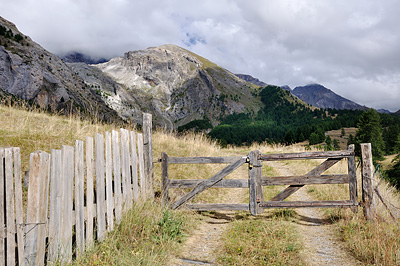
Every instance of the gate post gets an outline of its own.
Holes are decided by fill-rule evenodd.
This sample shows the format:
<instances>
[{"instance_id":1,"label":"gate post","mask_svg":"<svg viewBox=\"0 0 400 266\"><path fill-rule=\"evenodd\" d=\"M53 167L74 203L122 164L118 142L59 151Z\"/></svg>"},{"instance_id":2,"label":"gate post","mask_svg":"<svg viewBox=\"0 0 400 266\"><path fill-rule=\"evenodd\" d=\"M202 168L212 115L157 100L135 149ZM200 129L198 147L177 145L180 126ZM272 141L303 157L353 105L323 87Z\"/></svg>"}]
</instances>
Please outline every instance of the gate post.
<instances>
[{"instance_id":1,"label":"gate post","mask_svg":"<svg viewBox=\"0 0 400 266\"><path fill-rule=\"evenodd\" d=\"M161 188L162 193L161 198L162 196L162 202L165 207L168 203L168 196L169 198L168 191L168 168L168 157L167 153L163 152L162 151L161 158L162 177L162 190Z\"/></svg>"},{"instance_id":2,"label":"gate post","mask_svg":"<svg viewBox=\"0 0 400 266\"><path fill-rule=\"evenodd\" d=\"M355 160L355 156L353 155L347 158L348 165L349 185L349 187L350 201L355 205L350 208L354 214L358 211L358 206L357 208L358 203L357 188L356 166ZM352 151L354 154L354 144L352 144L348 146L348 150Z\"/></svg>"},{"instance_id":3,"label":"gate post","mask_svg":"<svg viewBox=\"0 0 400 266\"><path fill-rule=\"evenodd\" d=\"M362 199L364 207L364 213L366 220L370 220L374 219L373 192L372 186L373 170L372 151L371 147L371 143L360 143L361 148L362 170Z\"/></svg>"},{"instance_id":4,"label":"gate post","mask_svg":"<svg viewBox=\"0 0 400 266\"><path fill-rule=\"evenodd\" d=\"M260 153L257 149L256 151L251 151L249 154L249 183L250 205L250 211L252 215L256 215L261 213L263 211L262 210L259 206L259 204L263 199L261 183L261 176L262 172L260 163L262 163L258 160Z\"/></svg>"}]
</instances>

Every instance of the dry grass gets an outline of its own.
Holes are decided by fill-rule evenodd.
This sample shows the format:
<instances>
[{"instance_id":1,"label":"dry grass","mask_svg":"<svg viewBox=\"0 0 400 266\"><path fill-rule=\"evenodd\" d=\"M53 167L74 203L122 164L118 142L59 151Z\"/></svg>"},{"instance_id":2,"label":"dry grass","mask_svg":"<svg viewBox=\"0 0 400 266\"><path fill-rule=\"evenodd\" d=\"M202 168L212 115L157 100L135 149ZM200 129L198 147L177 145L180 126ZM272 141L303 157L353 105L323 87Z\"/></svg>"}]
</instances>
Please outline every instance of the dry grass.
<instances>
[{"instance_id":1,"label":"dry grass","mask_svg":"<svg viewBox=\"0 0 400 266\"><path fill-rule=\"evenodd\" d=\"M21 147L21 156L23 169L27 170L28 166L29 154L37 150L41 150L50 153L52 149L60 149L62 145L69 145L73 146L76 140L83 140L88 136L94 137L94 133L104 133L105 131L118 130L118 125L95 123L85 120L81 120L73 116L67 117L63 116L51 115L40 110L32 111L28 111L8 106L0 105L0 122L1 126L0 133L0 147Z\"/></svg>"},{"instance_id":2,"label":"dry grass","mask_svg":"<svg viewBox=\"0 0 400 266\"><path fill-rule=\"evenodd\" d=\"M31 152L38 150L49 152L53 149L59 149L63 145L74 145L75 140L112 130L118 130L121 125L109 125L81 120L74 117L63 117L40 112L29 112L8 106L0 106L0 147L13 146L21 147L23 167L25 171L28 167L28 159ZM135 218L127 217L120 227L110 234L108 239L76 264L107 265L130 265L134 262L163 264L168 257L179 249L178 243L182 238L161 242L153 239L160 238L160 224L164 217L160 215L164 212L157 203L135 207L132 211ZM394 222L385 207L377 200L378 222L364 221L361 209L356 216L347 210L331 209L328 213L336 225L337 230L351 252L362 261L369 264L384 265L400 265L400 225L399 218ZM161 152L167 152L169 156L219 156L246 155L252 150L259 150L263 153L304 152L304 146L300 145L287 146L258 144L247 147L230 147L222 150L216 143L205 136L191 133L179 137L164 131L155 131L153 138L154 160L158 158ZM247 219L234 223L241 228L247 228L250 232L254 229L255 234L264 227L276 226L276 231L268 232L264 230L261 235L271 237L270 241L283 241L282 249L274 250L268 248L257 255L261 259L273 254L283 257L282 252L289 252L290 256L285 258L297 260L298 243L289 226L285 226L286 218L282 220L267 214L271 220L263 222ZM170 178L207 179L226 165L175 165L170 167ZM236 264L245 264L256 250L251 248L252 242L262 244L263 239L253 238L250 233L233 238L226 235L226 249L239 254L247 254L243 260L236 261ZM319 200L348 199L348 185L318 185L309 187L309 193ZM287 165L293 168L299 175L306 173L320 163L318 160L304 160L300 161L287 161ZM400 207L400 198L397 192L383 181L379 186L379 190L386 201ZM195 201L215 201L223 198L224 190L208 190L195 199ZM194 223L189 216L186 221L179 212L173 212L172 220L182 223L182 232L186 232ZM142 229L130 226L132 219L136 221L147 221L152 227ZM155 190L160 192L160 164L155 165ZM346 173L346 162L335 165L331 172ZM182 195L185 191L177 189L171 192L172 199ZM265 166L263 170L265 175L275 175L274 169ZM220 262L229 262L235 256L222 258ZM276 188L265 188L272 193L276 193ZM239 241L244 238L249 239L248 243ZM247 170L243 168L241 173L245 175ZM131 239L130 244L125 241L127 237ZM161 247L161 253L154 252ZM356 174L360 180L359 170ZM284 262L276 261L278 265ZM274 238L277 234L281 238Z\"/></svg>"}]
</instances>

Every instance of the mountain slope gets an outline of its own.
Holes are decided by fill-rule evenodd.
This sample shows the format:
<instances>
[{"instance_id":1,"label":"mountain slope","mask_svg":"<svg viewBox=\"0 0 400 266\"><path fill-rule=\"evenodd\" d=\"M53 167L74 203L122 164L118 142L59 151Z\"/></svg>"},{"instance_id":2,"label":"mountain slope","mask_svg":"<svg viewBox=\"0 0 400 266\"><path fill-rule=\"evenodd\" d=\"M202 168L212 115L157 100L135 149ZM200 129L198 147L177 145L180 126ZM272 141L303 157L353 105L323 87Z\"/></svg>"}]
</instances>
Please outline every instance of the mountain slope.
<instances>
[{"instance_id":1,"label":"mountain slope","mask_svg":"<svg viewBox=\"0 0 400 266\"><path fill-rule=\"evenodd\" d=\"M80 112L82 116L90 114L106 121L119 121L120 119L116 112L107 107L100 97L94 91L87 87L83 80L76 75L61 59L47 51L28 37L19 32L16 26L10 22L0 17L0 89L6 93L36 104L42 108L52 111L68 113L73 112Z\"/></svg>"},{"instance_id":2,"label":"mountain slope","mask_svg":"<svg viewBox=\"0 0 400 266\"><path fill-rule=\"evenodd\" d=\"M146 105L155 116L161 125L173 128L186 124L194 120L209 119L214 126L219 123L223 117L235 113L256 113L262 104L259 99L252 94L258 87L237 77L233 74L208 60L175 45L164 45L159 47L152 47L145 50L127 52L123 57L114 58L105 63L94 65L108 75L125 88L127 94L132 96L137 95L145 101L138 105Z\"/></svg>"},{"instance_id":3,"label":"mountain slope","mask_svg":"<svg viewBox=\"0 0 400 266\"><path fill-rule=\"evenodd\" d=\"M360 110L365 110L369 108L362 106L343 97L337 94L321 85L317 84L311 84L304 86L300 86L293 89L292 93L305 102L312 105L316 107L327 109L329 108L343 110L341 109Z\"/></svg>"},{"instance_id":4,"label":"mountain slope","mask_svg":"<svg viewBox=\"0 0 400 266\"><path fill-rule=\"evenodd\" d=\"M264 87L268 85L268 84L264 82L259 80L260 79L255 78L250 75L244 74L234 74L238 77L246 81L261 87Z\"/></svg>"}]
</instances>

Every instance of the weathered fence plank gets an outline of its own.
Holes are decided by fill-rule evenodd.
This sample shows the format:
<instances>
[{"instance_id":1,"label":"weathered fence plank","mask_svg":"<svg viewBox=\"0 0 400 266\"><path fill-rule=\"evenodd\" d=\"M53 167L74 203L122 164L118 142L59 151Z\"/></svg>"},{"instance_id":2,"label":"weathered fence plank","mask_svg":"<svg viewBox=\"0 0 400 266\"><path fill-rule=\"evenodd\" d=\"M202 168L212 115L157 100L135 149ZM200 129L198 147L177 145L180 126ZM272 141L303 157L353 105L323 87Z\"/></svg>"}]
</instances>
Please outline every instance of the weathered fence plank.
<instances>
[{"instance_id":1,"label":"weathered fence plank","mask_svg":"<svg viewBox=\"0 0 400 266\"><path fill-rule=\"evenodd\" d=\"M74 148L70 146L63 145L61 150L62 154L62 192L61 208L62 222L60 230L61 230L61 262L67 263L72 260L72 242L73 232L72 228L73 224L73 194L74 172Z\"/></svg>"},{"instance_id":2,"label":"weathered fence plank","mask_svg":"<svg viewBox=\"0 0 400 266\"><path fill-rule=\"evenodd\" d=\"M359 146L361 147L362 167L362 199L364 207L364 214L367 220L371 220L375 218L375 215L373 205L373 179L372 181L373 176L374 166L373 168L372 153L371 143L363 143Z\"/></svg>"},{"instance_id":3,"label":"weathered fence plank","mask_svg":"<svg viewBox=\"0 0 400 266\"><path fill-rule=\"evenodd\" d=\"M47 221L48 193L49 169L50 157L47 153L40 151L30 154L29 186L28 191L28 200L26 226L25 262L29 265L44 265L45 255L45 247L46 225Z\"/></svg>"},{"instance_id":4,"label":"weathered fence plank","mask_svg":"<svg viewBox=\"0 0 400 266\"><path fill-rule=\"evenodd\" d=\"M322 184L338 184L349 183L349 175L345 174L341 175L327 175L305 176L281 176L267 177L263 177L261 180L263 186L284 185L299 185Z\"/></svg>"},{"instance_id":5,"label":"weathered fence plank","mask_svg":"<svg viewBox=\"0 0 400 266\"><path fill-rule=\"evenodd\" d=\"M136 147L136 136L135 132L131 131L129 135L130 136L131 154L131 171L132 175L133 191L133 200L136 202L139 198L139 193L138 174L138 161Z\"/></svg>"},{"instance_id":6,"label":"weathered fence plank","mask_svg":"<svg viewBox=\"0 0 400 266\"><path fill-rule=\"evenodd\" d=\"M15 260L16 256L15 251L15 220L14 197L14 190L13 159L12 148L4 148L5 166L5 182L6 196L5 200L6 204L6 215L7 243L6 247L7 259L7 265L15 265Z\"/></svg>"},{"instance_id":7,"label":"weathered fence plank","mask_svg":"<svg viewBox=\"0 0 400 266\"><path fill-rule=\"evenodd\" d=\"M113 191L112 172L112 149L111 144L112 142L111 135L108 131L105 134L105 144L106 148L105 152L106 160L106 197L107 219L107 231L109 231L113 230L114 226L114 215L113 211L114 207Z\"/></svg>"},{"instance_id":8,"label":"weathered fence plank","mask_svg":"<svg viewBox=\"0 0 400 266\"><path fill-rule=\"evenodd\" d=\"M93 245L94 241L94 218L95 214L94 201L94 162L93 158L94 148L93 137L86 137L86 155L85 153L86 161L85 159L86 165L86 219L87 217L86 224L86 245L89 249Z\"/></svg>"},{"instance_id":9,"label":"weathered fence plank","mask_svg":"<svg viewBox=\"0 0 400 266\"><path fill-rule=\"evenodd\" d=\"M145 192L147 196L148 197L153 198L154 196L153 179L153 168L152 135L152 115L148 113L144 113L143 116L143 135L144 157L145 173L146 187L145 185L146 190Z\"/></svg>"},{"instance_id":10,"label":"weathered fence plank","mask_svg":"<svg viewBox=\"0 0 400 266\"><path fill-rule=\"evenodd\" d=\"M99 241L103 241L105 237L106 229L106 220L105 214L106 210L105 201L105 184L104 180L105 176L104 159L104 140L103 135L96 133L95 136L95 151L96 173L96 199L97 221L97 238Z\"/></svg>"},{"instance_id":11,"label":"weathered fence plank","mask_svg":"<svg viewBox=\"0 0 400 266\"><path fill-rule=\"evenodd\" d=\"M349 207L354 206L354 203L350 201L269 201L267 202L263 202L259 204L260 207L265 208L292 208L311 207L327 208L338 207Z\"/></svg>"},{"instance_id":12,"label":"weathered fence plank","mask_svg":"<svg viewBox=\"0 0 400 266\"><path fill-rule=\"evenodd\" d=\"M186 203L185 208L198 211L213 211L230 210L241 211L241 210L245 211L249 211L249 204L245 203L247 204L187 204Z\"/></svg>"},{"instance_id":13,"label":"weathered fence plank","mask_svg":"<svg viewBox=\"0 0 400 266\"><path fill-rule=\"evenodd\" d=\"M232 163L210 178L201 182L190 192L174 203L171 206L172 209L176 209L199 193L212 186L219 181L245 163L246 163L246 159L242 158L234 163Z\"/></svg>"},{"instance_id":14,"label":"weathered fence plank","mask_svg":"<svg viewBox=\"0 0 400 266\"><path fill-rule=\"evenodd\" d=\"M213 184L213 188L248 188L249 186L249 179L223 179L219 181L214 185ZM204 181L204 179L168 179L168 184L167 182L168 189L177 188L193 188L197 186L200 183Z\"/></svg>"},{"instance_id":15,"label":"weathered fence plank","mask_svg":"<svg viewBox=\"0 0 400 266\"><path fill-rule=\"evenodd\" d=\"M268 154L260 156L259 160L264 161L286 160L312 159L331 158L341 158L345 157L354 156L354 151L348 150L343 150L341 151L336 151L314 152L293 153L275 154Z\"/></svg>"},{"instance_id":16,"label":"weathered fence plank","mask_svg":"<svg viewBox=\"0 0 400 266\"><path fill-rule=\"evenodd\" d=\"M49 231L48 260L51 262L56 262L58 258L61 247L60 234L61 234L60 227L61 229L62 220L61 209L63 188L62 179L62 159L61 150L55 150L51 150L50 183L49 222Z\"/></svg>"},{"instance_id":17,"label":"weathered fence plank","mask_svg":"<svg viewBox=\"0 0 400 266\"><path fill-rule=\"evenodd\" d=\"M129 209L132 205L132 185L131 181L130 164L129 143L129 134L128 130L122 129L120 130L121 134L121 171L122 175L123 193L124 202L125 206L124 209Z\"/></svg>"},{"instance_id":18,"label":"weathered fence plank","mask_svg":"<svg viewBox=\"0 0 400 266\"><path fill-rule=\"evenodd\" d=\"M230 164L235 162L245 157L241 156L228 156L226 157L169 157L169 164L223 164L225 163Z\"/></svg>"},{"instance_id":19,"label":"weathered fence plank","mask_svg":"<svg viewBox=\"0 0 400 266\"><path fill-rule=\"evenodd\" d=\"M18 258L19 266L25 265L24 254L24 236L23 227L24 229L23 220L23 216L22 187L21 164L21 159L20 148L13 148L14 173L15 191L15 202L16 224L17 242Z\"/></svg>"},{"instance_id":20,"label":"weathered fence plank","mask_svg":"<svg viewBox=\"0 0 400 266\"><path fill-rule=\"evenodd\" d=\"M76 140L75 145L75 225L76 247L76 255L79 256L85 251L85 241L84 212L84 143L80 140Z\"/></svg>"},{"instance_id":21,"label":"weathered fence plank","mask_svg":"<svg viewBox=\"0 0 400 266\"><path fill-rule=\"evenodd\" d=\"M144 161L144 157L143 152L144 154L143 147L143 135L139 133L138 132L137 137L138 155L139 171L140 193L142 198L145 199L146 197L146 183L145 178Z\"/></svg>"},{"instance_id":22,"label":"weathered fence plank","mask_svg":"<svg viewBox=\"0 0 400 266\"><path fill-rule=\"evenodd\" d=\"M6 176L5 178L4 159L5 161L4 154L4 148L0 148L0 200L0 225L3 226L5 225L5 219L4 214L6 210L5 209L5 204L3 199L6 197L5 189L4 185ZM6 265L5 246L5 242L6 232L5 234L3 230L1 230L0 245L0 265Z\"/></svg>"},{"instance_id":23,"label":"weathered fence plank","mask_svg":"<svg viewBox=\"0 0 400 266\"><path fill-rule=\"evenodd\" d=\"M114 185L115 215L117 225L121 220L122 216L122 197L121 176L121 171L120 150L119 136L118 132L113 130L112 133L112 138L113 160L113 165L114 181Z\"/></svg>"}]
</instances>

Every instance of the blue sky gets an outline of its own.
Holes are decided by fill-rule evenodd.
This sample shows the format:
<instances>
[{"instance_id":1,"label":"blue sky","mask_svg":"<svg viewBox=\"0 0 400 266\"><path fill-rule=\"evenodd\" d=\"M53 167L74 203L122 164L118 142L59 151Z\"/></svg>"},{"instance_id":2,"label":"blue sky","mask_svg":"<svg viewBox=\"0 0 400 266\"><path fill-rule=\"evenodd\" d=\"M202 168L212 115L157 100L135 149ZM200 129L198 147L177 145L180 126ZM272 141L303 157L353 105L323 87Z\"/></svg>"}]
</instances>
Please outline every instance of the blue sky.
<instances>
[{"instance_id":1,"label":"blue sky","mask_svg":"<svg viewBox=\"0 0 400 266\"><path fill-rule=\"evenodd\" d=\"M319 83L341 95L360 104L378 109L383 108L393 111L400 109L400 26L400 0L353 0L349 1L311 0L207 0L197 1L189 0L139 1L117 0L56 0L52 1L38 0L0 0L0 15L16 24L20 31L27 35L53 53L60 54L72 51L79 51L95 57L110 57L121 56L124 52L171 43L181 46L203 56L234 73L249 74L267 83L277 85L288 85L292 88L312 83Z\"/></svg>"}]
</instances>

